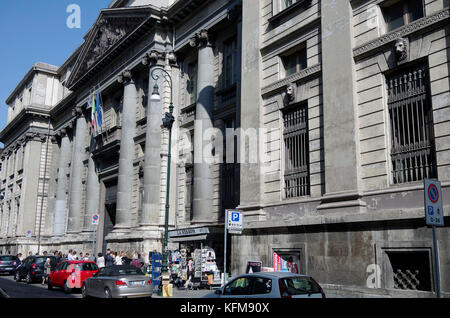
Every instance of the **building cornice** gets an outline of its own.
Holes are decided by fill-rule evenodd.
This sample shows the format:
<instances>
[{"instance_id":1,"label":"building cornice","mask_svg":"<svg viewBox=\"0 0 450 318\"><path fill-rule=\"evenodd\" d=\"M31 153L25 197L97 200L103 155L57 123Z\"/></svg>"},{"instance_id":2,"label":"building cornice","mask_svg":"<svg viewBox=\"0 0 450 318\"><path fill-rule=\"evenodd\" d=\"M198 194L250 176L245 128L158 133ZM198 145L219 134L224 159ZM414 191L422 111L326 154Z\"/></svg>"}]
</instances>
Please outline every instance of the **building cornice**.
<instances>
[{"instance_id":1,"label":"building cornice","mask_svg":"<svg viewBox=\"0 0 450 318\"><path fill-rule=\"evenodd\" d=\"M321 64L317 64L315 65L307 68L297 73L282 79L276 82L262 88L261 93L262 96L264 96L283 88L287 87L289 84L302 80L306 78L320 73L322 69Z\"/></svg>"},{"instance_id":2,"label":"building cornice","mask_svg":"<svg viewBox=\"0 0 450 318\"><path fill-rule=\"evenodd\" d=\"M36 105L31 105L23 108L12 121L7 124L0 133L0 141L5 143L5 138L10 134L17 131L24 123L26 119L37 116L43 118L47 118L50 116L50 112L48 108L44 108L40 106Z\"/></svg>"},{"instance_id":3,"label":"building cornice","mask_svg":"<svg viewBox=\"0 0 450 318\"><path fill-rule=\"evenodd\" d=\"M424 17L400 28L375 39L353 49L353 54L355 59L358 60L362 58L366 55L387 45L390 45L391 43L399 38L408 36L419 32L423 32L431 28L435 28L448 21L450 14L450 8L446 8L429 16Z\"/></svg>"},{"instance_id":4,"label":"building cornice","mask_svg":"<svg viewBox=\"0 0 450 318\"><path fill-rule=\"evenodd\" d=\"M35 63L25 75L6 100L6 104L10 104L19 92L31 79L34 73L39 72L41 72L53 75L58 76L58 68L59 67L48 64L40 62L36 63L36 65Z\"/></svg>"}]
</instances>

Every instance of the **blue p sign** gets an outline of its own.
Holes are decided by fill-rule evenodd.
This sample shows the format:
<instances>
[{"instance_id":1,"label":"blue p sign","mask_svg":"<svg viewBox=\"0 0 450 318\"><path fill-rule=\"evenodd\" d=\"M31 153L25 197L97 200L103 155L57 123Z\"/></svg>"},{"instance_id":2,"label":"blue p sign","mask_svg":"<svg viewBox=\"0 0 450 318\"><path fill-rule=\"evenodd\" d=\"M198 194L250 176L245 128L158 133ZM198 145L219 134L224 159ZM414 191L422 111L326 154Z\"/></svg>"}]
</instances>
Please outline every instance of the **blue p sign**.
<instances>
[{"instance_id":1,"label":"blue p sign","mask_svg":"<svg viewBox=\"0 0 450 318\"><path fill-rule=\"evenodd\" d=\"M231 216L232 221L237 221L235 222L239 221L239 213L237 212L232 212L232 218Z\"/></svg>"},{"instance_id":2,"label":"blue p sign","mask_svg":"<svg viewBox=\"0 0 450 318\"><path fill-rule=\"evenodd\" d=\"M433 215L434 213L433 206L428 206L428 213L429 215Z\"/></svg>"}]
</instances>

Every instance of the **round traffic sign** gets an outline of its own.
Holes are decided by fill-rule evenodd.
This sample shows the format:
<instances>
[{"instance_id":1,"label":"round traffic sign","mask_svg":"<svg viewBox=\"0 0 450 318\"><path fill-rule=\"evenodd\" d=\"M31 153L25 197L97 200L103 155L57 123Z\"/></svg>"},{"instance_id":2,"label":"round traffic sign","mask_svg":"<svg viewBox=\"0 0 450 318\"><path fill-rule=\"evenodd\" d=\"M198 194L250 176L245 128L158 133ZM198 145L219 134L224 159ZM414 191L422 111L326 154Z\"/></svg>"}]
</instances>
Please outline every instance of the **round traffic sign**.
<instances>
[{"instance_id":1,"label":"round traffic sign","mask_svg":"<svg viewBox=\"0 0 450 318\"><path fill-rule=\"evenodd\" d=\"M437 203L439 199L439 192L437 186L434 184L430 184L427 191L429 200L433 203Z\"/></svg>"}]
</instances>

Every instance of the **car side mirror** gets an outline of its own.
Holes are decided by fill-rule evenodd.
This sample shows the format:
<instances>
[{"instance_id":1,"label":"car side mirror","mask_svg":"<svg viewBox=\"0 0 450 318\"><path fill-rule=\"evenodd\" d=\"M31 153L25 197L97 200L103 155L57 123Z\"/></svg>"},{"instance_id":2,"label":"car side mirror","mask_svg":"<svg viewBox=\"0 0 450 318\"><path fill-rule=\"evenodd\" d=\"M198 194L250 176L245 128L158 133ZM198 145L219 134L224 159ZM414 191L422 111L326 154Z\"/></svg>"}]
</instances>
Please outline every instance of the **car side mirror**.
<instances>
[{"instance_id":1,"label":"car side mirror","mask_svg":"<svg viewBox=\"0 0 450 318\"><path fill-rule=\"evenodd\" d=\"M222 293L223 292L219 289L215 290L215 292L216 295L221 295Z\"/></svg>"}]
</instances>

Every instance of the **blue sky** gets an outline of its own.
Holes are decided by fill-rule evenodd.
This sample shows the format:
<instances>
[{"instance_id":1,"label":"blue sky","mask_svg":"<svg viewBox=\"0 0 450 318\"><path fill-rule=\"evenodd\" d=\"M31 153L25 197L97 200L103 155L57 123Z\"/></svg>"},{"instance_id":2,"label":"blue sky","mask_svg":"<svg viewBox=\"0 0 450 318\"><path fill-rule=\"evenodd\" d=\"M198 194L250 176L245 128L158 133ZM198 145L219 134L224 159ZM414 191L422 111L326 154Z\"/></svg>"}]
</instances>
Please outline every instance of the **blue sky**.
<instances>
[{"instance_id":1,"label":"blue sky","mask_svg":"<svg viewBox=\"0 0 450 318\"><path fill-rule=\"evenodd\" d=\"M7 107L5 100L35 62L43 62L54 65L60 66L83 41L83 37L95 21L101 9L107 7L112 0L8 0L2 2L2 9L0 13L0 115L0 130L5 127L7 119ZM71 13L65 12L70 4L77 4L81 10L81 28L68 28L66 22Z\"/></svg>"}]
</instances>

